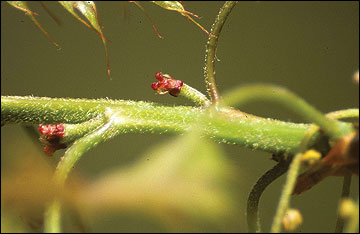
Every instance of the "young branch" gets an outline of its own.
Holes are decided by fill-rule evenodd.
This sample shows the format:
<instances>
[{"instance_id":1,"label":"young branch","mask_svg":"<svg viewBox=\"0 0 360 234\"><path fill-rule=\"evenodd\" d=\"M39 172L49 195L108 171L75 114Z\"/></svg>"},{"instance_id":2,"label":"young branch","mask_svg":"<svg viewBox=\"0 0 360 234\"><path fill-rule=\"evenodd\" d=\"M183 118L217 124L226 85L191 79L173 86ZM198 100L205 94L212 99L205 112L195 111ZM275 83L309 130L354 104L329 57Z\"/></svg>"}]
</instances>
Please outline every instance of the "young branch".
<instances>
[{"instance_id":1,"label":"young branch","mask_svg":"<svg viewBox=\"0 0 360 234\"><path fill-rule=\"evenodd\" d=\"M212 26L210 34L214 35L209 37L206 47L204 73L207 90L213 104L217 104L220 99L220 95L216 85L215 78L215 60L217 44L219 36L225 22L233 8L237 2L227 1L220 10L217 16L213 25Z\"/></svg>"}]
</instances>

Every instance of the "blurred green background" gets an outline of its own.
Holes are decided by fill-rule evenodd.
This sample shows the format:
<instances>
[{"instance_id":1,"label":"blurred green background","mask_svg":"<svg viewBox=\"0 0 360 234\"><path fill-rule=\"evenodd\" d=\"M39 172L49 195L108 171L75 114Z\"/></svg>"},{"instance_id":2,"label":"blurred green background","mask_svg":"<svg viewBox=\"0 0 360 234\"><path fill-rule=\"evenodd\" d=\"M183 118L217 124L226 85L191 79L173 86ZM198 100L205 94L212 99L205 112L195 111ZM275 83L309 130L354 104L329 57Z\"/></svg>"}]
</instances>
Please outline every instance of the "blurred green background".
<instances>
[{"instance_id":1,"label":"blurred green background","mask_svg":"<svg viewBox=\"0 0 360 234\"><path fill-rule=\"evenodd\" d=\"M38 3L31 3L29 7L39 14L37 20L63 48L58 50L24 13L1 1L1 95L25 95L80 98L103 98L141 100L170 104L192 105L188 101L168 95L156 95L150 86L154 80L154 74L159 71L172 75L175 79L179 79L205 93L206 89L203 77L204 54L207 35L177 12L168 11L145 1L143 6L151 16L163 39L159 39L145 16L134 4L115 2L96 2L100 21L105 36L113 42L108 44L112 81L107 77L104 48L98 35L84 26L57 3L45 3L63 22L59 27ZM325 113L336 110L359 106L359 87L352 81L352 76L359 66L359 3L342 1L336 2L261 2L238 2L225 25L218 44L216 70L216 77L220 92L224 92L234 87L255 82L264 82L283 86L294 92ZM176 227L170 231L197 231L246 232L245 214L246 200L252 186L261 175L275 164L268 153L257 152L231 145L221 145L227 160L236 167L238 174L232 185L231 192L238 201L236 214L219 226L194 221L194 228L183 230ZM90 180L113 168L129 165L140 157L148 148L175 136L163 135L143 135L131 134L116 137L84 155L74 170ZM303 195L293 198L292 206L301 210L305 222L299 232L334 232L336 213L343 179L334 177L327 179ZM91 224L91 231L146 232L168 231L160 221L150 215L144 215L139 211L129 209L108 214ZM13 163L31 153L46 157L41 151L41 145L34 143L20 126L6 126L1 129L1 172L6 174ZM284 178L280 178L265 191L260 204L260 212L264 230L269 230ZM184 2L185 9L200 16L199 23L209 30L223 2ZM299 118L278 106L267 103L258 103L245 106L242 110L253 114L289 121L302 122ZM352 197L358 197L358 177L353 177ZM54 157L45 159L54 163L64 151L56 153Z\"/></svg>"}]
</instances>

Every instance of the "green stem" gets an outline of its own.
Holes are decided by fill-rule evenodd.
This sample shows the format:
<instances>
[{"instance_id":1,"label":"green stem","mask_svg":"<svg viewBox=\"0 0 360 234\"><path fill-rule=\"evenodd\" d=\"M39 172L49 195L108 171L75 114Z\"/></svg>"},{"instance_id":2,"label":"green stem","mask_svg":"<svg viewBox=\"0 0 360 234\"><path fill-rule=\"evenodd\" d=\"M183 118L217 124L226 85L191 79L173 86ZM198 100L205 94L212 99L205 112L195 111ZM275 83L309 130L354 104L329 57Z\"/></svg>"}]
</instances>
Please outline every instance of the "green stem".
<instances>
[{"instance_id":1,"label":"green stem","mask_svg":"<svg viewBox=\"0 0 360 234\"><path fill-rule=\"evenodd\" d=\"M201 108L185 106L164 106L152 103L117 100L116 101L104 100L68 99L29 97L9 97L3 96L1 99L1 114L2 124L21 123L39 124L42 123L52 124L63 123L72 124L85 122L98 116L104 115L107 109L115 109L121 112L126 118L123 120L129 122L134 126L123 130L124 133L131 132L143 133L147 132L160 134L165 133L181 134L186 131L201 118L206 122L204 129L208 136L218 142L236 144L250 148L273 153L295 153L305 132L312 125L290 123L266 118L262 118L246 114L230 108L219 108L213 113L207 113ZM314 142L321 139L319 133L311 140Z\"/></svg>"},{"instance_id":2,"label":"green stem","mask_svg":"<svg viewBox=\"0 0 360 234\"><path fill-rule=\"evenodd\" d=\"M350 194L351 179L352 175L346 175L345 177L344 175L342 191L340 202L345 198L348 198ZM335 233L343 233L344 223L345 225L345 219L343 218L338 214L335 230Z\"/></svg>"},{"instance_id":3,"label":"green stem","mask_svg":"<svg viewBox=\"0 0 360 234\"><path fill-rule=\"evenodd\" d=\"M98 100L76 99L2 96L1 101L1 116L2 124L19 123L24 123L37 124L44 123L49 124L66 123L71 124L84 122L104 114L107 108L116 109L121 112L127 117L125 121L131 122L136 125L134 128L124 129L124 133L131 132L143 133L147 132L160 134L165 133L179 134L184 132L192 126L199 118L203 118L206 123L204 130L208 136L218 142L236 144L253 149L279 154L286 153L295 154L303 136L307 130L312 125L290 123L266 118L262 118L243 113L239 111L229 108L217 108L215 112L207 113L201 108L185 106L164 106L157 104L145 102L139 102L119 100ZM316 133L310 142L313 143L321 139L321 134ZM352 126L348 123L342 123L345 125Z\"/></svg>"},{"instance_id":4,"label":"green stem","mask_svg":"<svg viewBox=\"0 0 360 234\"><path fill-rule=\"evenodd\" d=\"M116 114L118 113L108 113L108 117L109 121L94 131L76 141L65 153L65 154L60 161L56 169L54 176L54 182L60 189L64 187L65 182L71 170L83 154L93 148L97 145L111 138L117 134L119 134L119 131L121 123L121 117ZM47 208L45 212L45 220L44 224L45 232L61 232L61 205L60 198L57 197Z\"/></svg>"},{"instance_id":5,"label":"green stem","mask_svg":"<svg viewBox=\"0 0 360 234\"><path fill-rule=\"evenodd\" d=\"M299 154L296 154L291 163L289 169L284 188L282 192L274 220L271 229L271 233L279 233L281 230L281 222L284 215L288 207L289 202L290 200L290 196L294 187L298 173L302 156L302 153L297 153Z\"/></svg>"},{"instance_id":6,"label":"green stem","mask_svg":"<svg viewBox=\"0 0 360 234\"><path fill-rule=\"evenodd\" d=\"M61 216L61 203L58 197L53 200L46 208L44 216L44 232L47 233L60 233L61 231L61 220L60 222Z\"/></svg>"},{"instance_id":7,"label":"green stem","mask_svg":"<svg viewBox=\"0 0 360 234\"><path fill-rule=\"evenodd\" d=\"M197 90L189 86L184 83L182 87L180 92L180 96L182 96L190 100L196 104L196 105L206 107L210 106L211 103L207 97L203 94Z\"/></svg>"},{"instance_id":8,"label":"green stem","mask_svg":"<svg viewBox=\"0 0 360 234\"><path fill-rule=\"evenodd\" d=\"M269 170L263 175L260 178L256 183L250 192L247 204L247 211L248 233L261 233L261 227L258 212L258 207L261 195L268 186L274 181L286 172L289 166L289 160L286 161L282 159L279 163Z\"/></svg>"},{"instance_id":9,"label":"green stem","mask_svg":"<svg viewBox=\"0 0 360 234\"><path fill-rule=\"evenodd\" d=\"M306 120L319 126L331 139L336 140L340 137L348 134L354 131L353 127L346 124L337 120L328 118L319 111L299 97L286 89L277 86L269 85L255 84L257 85L250 85L244 86L234 90L225 96L224 101L225 105L241 105L241 104L253 101L271 101L282 105L291 110Z\"/></svg>"},{"instance_id":10,"label":"green stem","mask_svg":"<svg viewBox=\"0 0 360 234\"><path fill-rule=\"evenodd\" d=\"M284 187L283 191L282 191L280 199L274 219L271 228L271 233L277 233L281 231L281 222L284 215L286 211L289 206L290 201L290 197L295 185L299 170L302 156L303 154L309 146L309 141L311 138L319 129L316 125L311 126L304 135L302 142L301 142L297 151L298 152L293 159L290 166ZM350 110L332 112L326 115L327 117L336 118L347 118L359 116L358 111Z\"/></svg>"},{"instance_id":11,"label":"green stem","mask_svg":"<svg viewBox=\"0 0 360 234\"><path fill-rule=\"evenodd\" d=\"M220 10L211 29L210 33L214 36L209 36L209 38L206 46L205 61L204 73L207 90L212 102L215 104L220 100L219 92L216 85L215 78L215 60L217 44L219 36L225 22L233 8L237 2L227 1Z\"/></svg>"},{"instance_id":12,"label":"green stem","mask_svg":"<svg viewBox=\"0 0 360 234\"><path fill-rule=\"evenodd\" d=\"M88 133L93 131L100 126L105 123L106 119L105 119L104 115L98 115L97 117L88 121L78 124L64 124L64 128L65 136L61 139L60 143L66 144L68 145L87 134Z\"/></svg>"}]
</instances>

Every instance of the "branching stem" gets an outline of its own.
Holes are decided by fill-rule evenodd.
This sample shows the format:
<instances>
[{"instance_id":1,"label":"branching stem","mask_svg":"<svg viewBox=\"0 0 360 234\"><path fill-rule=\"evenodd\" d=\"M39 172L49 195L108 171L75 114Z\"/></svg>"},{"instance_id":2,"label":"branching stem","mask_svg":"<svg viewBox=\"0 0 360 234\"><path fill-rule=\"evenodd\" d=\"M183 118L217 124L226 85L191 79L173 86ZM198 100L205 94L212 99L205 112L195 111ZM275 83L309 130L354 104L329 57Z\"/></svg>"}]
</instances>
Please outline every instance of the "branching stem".
<instances>
[{"instance_id":1,"label":"branching stem","mask_svg":"<svg viewBox=\"0 0 360 234\"><path fill-rule=\"evenodd\" d=\"M284 215L289 206L291 194L294 188L300 167L301 159L303 154L309 146L309 140L311 139L312 135L316 133L319 129L316 125L311 126L304 135L304 136L302 141L299 146L297 153L292 160L288 172L284 188L282 191L280 199L276 212L271 228L271 233L279 233L281 230L281 222ZM326 115L326 117L330 117L335 119L340 118L358 117L359 113L355 111L345 111L341 112L337 111L338 112L333 112Z\"/></svg>"}]
</instances>

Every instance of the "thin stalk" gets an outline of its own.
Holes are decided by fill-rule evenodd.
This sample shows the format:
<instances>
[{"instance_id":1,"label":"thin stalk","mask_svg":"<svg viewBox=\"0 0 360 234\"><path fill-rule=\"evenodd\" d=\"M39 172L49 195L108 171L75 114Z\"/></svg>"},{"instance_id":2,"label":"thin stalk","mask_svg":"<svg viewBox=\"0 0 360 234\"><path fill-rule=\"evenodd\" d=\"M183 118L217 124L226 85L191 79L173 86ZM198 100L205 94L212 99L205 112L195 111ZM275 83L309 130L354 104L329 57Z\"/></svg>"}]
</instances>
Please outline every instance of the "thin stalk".
<instances>
[{"instance_id":1,"label":"thin stalk","mask_svg":"<svg viewBox=\"0 0 360 234\"><path fill-rule=\"evenodd\" d=\"M220 99L220 95L216 85L215 76L215 60L217 44L220 33L226 20L237 2L231 1L227 1L220 10L217 16L213 25L212 26L210 34L214 36L209 36L209 38L206 46L205 61L204 73L207 90L213 104L217 104Z\"/></svg>"},{"instance_id":2,"label":"thin stalk","mask_svg":"<svg viewBox=\"0 0 360 234\"><path fill-rule=\"evenodd\" d=\"M350 194L351 179L352 175L346 175L345 177L344 175L342 191L340 202L341 201L345 198L348 198ZM345 220L338 214L335 230L335 233L343 233L343 229L345 224Z\"/></svg>"},{"instance_id":3,"label":"thin stalk","mask_svg":"<svg viewBox=\"0 0 360 234\"><path fill-rule=\"evenodd\" d=\"M286 160L282 160L263 175L258 180L250 192L247 204L247 213L248 233L260 233L261 231L260 219L259 218L258 209L260 198L265 189L274 181L286 172L289 166L289 160L285 161Z\"/></svg>"}]
</instances>

